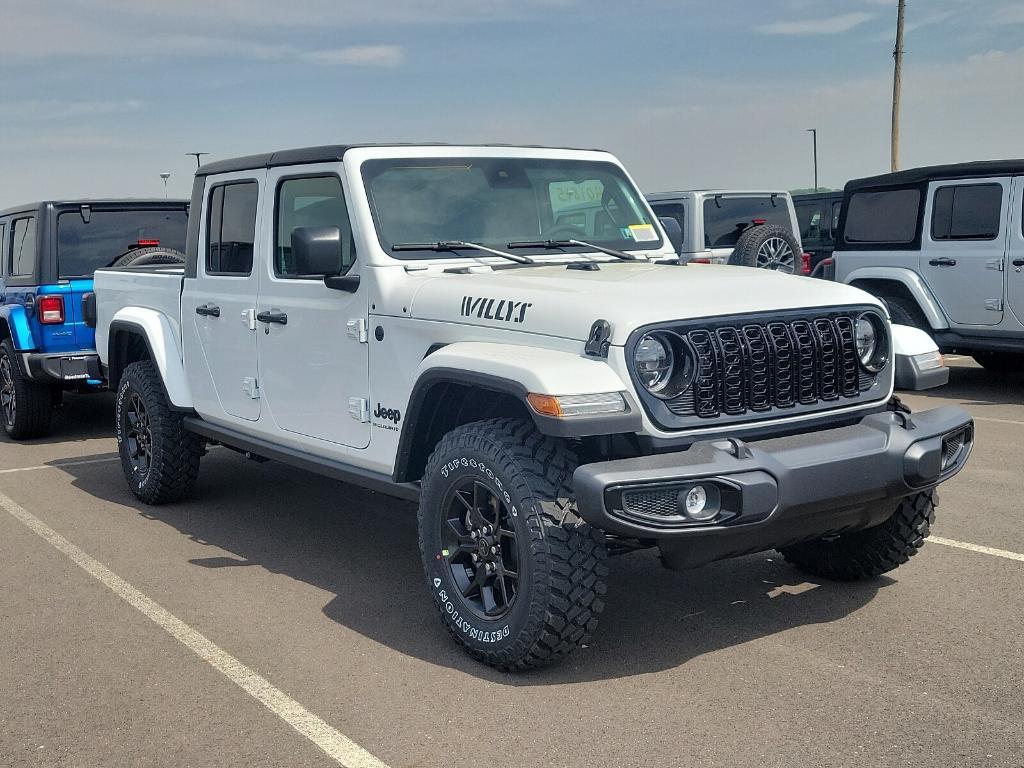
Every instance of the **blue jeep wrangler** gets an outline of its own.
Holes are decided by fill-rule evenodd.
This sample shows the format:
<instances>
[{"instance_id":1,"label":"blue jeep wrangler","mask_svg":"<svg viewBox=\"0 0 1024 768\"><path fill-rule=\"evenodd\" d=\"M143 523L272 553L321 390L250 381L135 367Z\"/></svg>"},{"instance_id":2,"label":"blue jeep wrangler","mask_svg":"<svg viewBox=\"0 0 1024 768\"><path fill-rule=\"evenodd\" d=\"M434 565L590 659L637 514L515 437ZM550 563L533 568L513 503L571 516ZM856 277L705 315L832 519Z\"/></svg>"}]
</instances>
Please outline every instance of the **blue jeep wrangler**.
<instances>
[{"instance_id":1,"label":"blue jeep wrangler","mask_svg":"<svg viewBox=\"0 0 1024 768\"><path fill-rule=\"evenodd\" d=\"M135 266L182 263L187 219L187 200L157 200L99 200L49 201L18 206L0 212L0 254L0 422L9 437L19 440L43 436L49 431L52 413L65 390L92 391L103 387L94 346L95 306L91 280L96 269L109 266Z\"/></svg>"}]
</instances>

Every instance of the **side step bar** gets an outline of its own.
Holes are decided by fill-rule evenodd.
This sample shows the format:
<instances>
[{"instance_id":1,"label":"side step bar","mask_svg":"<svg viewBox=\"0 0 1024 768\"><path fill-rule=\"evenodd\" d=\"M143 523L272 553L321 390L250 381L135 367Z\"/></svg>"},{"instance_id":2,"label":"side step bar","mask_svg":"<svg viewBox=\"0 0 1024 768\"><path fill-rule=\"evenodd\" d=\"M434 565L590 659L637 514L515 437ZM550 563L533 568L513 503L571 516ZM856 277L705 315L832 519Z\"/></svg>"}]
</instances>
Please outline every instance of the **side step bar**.
<instances>
[{"instance_id":1,"label":"side step bar","mask_svg":"<svg viewBox=\"0 0 1024 768\"><path fill-rule=\"evenodd\" d=\"M302 469L408 501L417 501L421 492L417 483L395 483L389 476L286 447L275 445L263 440L246 435L231 429L212 424L196 417L186 417L183 422L188 430L203 437L223 444L229 447L261 457L276 460Z\"/></svg>"}]
</instances>

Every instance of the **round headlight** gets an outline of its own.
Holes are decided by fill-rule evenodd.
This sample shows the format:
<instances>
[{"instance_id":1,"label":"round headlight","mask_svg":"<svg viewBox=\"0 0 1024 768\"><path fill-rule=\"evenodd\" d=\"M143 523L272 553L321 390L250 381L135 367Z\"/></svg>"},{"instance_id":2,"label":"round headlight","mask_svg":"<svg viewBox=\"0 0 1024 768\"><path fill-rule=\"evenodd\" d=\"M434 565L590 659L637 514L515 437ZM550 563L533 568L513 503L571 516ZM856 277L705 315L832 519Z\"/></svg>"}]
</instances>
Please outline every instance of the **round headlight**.
<instances>
[{"instance_id":1,"label":"round headlight","mask_svg":"<svg viewBox=\"0 0 1024 768\"><path fill-rule=\"evenodd\" d=\"M665 340L653 335L645 335L637 345L634 354L634 364L637 375L645 388L651 392L656 394L665 389L671 377L674 365L674 360L671 347Z\"/></svg>"},{"instance_id":2,"label":"round headlight","mask_svg":"<svg viewBox=\"0 0 1024 768\"><path fill-rule=\"evenodd\" d=\"M870 318L866 315L862 315L857 319L855 333L857 350L859 358L862 364L868 364L874 354L877 344L877 335L874 324Z\"/></svg>"},{"instance_id":3,"label":"round headlight","mask_svg":"<svg viewBox=\"0 0 1024 768\"><path fill-rule=\"evenodd\" d=\"M860 363L863 368L872 373L878 373L885 365L888 359L888 348L887 335L881 318L873 313L864 313L857 318L855 326L855 333L856 347Z\"/></svg>"}]
</instances>

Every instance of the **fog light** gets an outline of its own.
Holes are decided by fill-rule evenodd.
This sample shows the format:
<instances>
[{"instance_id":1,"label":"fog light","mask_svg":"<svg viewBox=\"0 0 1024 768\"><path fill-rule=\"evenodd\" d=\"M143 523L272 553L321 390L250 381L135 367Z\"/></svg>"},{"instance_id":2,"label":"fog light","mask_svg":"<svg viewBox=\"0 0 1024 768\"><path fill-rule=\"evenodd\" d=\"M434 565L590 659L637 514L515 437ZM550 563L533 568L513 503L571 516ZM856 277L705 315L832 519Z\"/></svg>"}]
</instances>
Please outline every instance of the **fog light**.
<instances>
[{"instance_id":1,"label":"fog light","mask_svg":"<svg viewBox=\"0 0 1024 768\"><path fill-rule=\"evenodd\" d=\"M708 505L708 494L706 489L701 485L696 485L687 490L683 499L683 511L686 517L692 520L700 521L709 520L717 514L717 508L713 505Z\"/></svg>"}]
</instances>

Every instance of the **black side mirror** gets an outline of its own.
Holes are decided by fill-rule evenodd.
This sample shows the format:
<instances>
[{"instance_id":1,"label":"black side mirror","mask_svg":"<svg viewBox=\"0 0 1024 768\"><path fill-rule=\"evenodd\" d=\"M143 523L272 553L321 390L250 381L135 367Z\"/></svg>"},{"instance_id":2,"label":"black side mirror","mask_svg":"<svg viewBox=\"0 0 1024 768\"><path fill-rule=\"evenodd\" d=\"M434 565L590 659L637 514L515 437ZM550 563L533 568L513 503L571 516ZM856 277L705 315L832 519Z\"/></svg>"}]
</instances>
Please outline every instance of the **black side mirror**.
<instances>
[{"instance_id":1,"label":"black side mirror","mask_svg":"<svg viewBox=\"0 0 1024 768\"><path fill-rule=\"evenodd\" d=\"M670 243L677 255L681 255L683 244L683 232L678 220L673 217L659 217L659 220L665 231Z\"/></svg>"},{"instance_id":2,"label":"black side mirror","mask_svg":"<svg viewBox=\"0 0 1024 768\"><path fill-rule=\"evenodd\" d=\"M343 269L341 234L340 228L336 226L324 226L322 227L304 227L293 229L291 235L291 244L292 256L298 275L322 275L327 276L338 275Z\"/></svg>"},{"instance_id":3,"label":"black side mirror","mask_svg":"<svg viewBox=\"0 0 1024 768\"><path fill-rule=\"evenodd\" d=\"M359 275L341 275L343 268L342 233L338 226L324 226L322 227L303 227L292 230L291 237L292 255L297 273L301 275L323 275L325 284L328 288L355 293L360 283Z\"/></svg>"}]
</instances>

